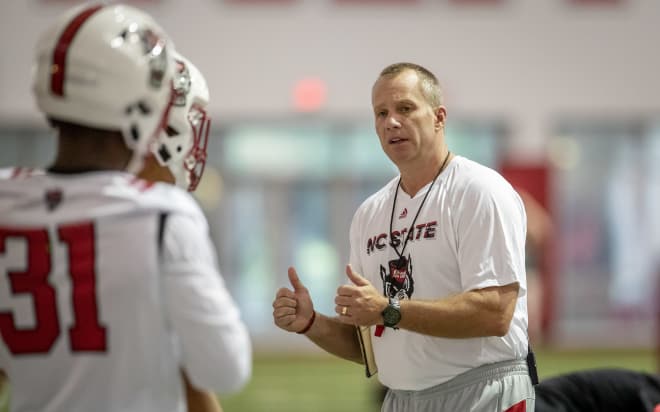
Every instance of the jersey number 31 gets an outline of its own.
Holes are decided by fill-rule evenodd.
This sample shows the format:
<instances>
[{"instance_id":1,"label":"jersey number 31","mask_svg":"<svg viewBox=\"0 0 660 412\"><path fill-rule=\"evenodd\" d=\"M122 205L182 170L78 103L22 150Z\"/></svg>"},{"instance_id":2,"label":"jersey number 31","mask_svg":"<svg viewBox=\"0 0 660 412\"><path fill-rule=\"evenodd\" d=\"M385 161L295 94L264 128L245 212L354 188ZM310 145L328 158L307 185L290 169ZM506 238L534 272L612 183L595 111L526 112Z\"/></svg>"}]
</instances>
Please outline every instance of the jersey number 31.
<instances>
[{"instance_id":1,"label":"jersey number 31","mask_svg":"<svg viewBox=\"0 0 660 412\"><path fill-rule=\"evenodd\" d=\"M35 319L34 326L29 328L17 327L12 311L0 311L0 332L5 343L13 355L44 353L48 353L57 340L61 332L57 306L56 290L49 281L53 260L51 254L52 246L47 229L32 229L0 228L0 276L6 277L12 295L30 295L33 303ZM57 231L58 243L66 245L68 252L68 274L72 287L71 297L73 313L73 324L68 330L68 334L71 350L75 352L106 352L106 328L99 322L96 298L95 250L94 224L89 222L58 226ZM26 263L9 262L7 254L7 244L10 239L22 240L26 246ZM5 283L3 278L0 282Z\"/></svg>"}]
</instances>

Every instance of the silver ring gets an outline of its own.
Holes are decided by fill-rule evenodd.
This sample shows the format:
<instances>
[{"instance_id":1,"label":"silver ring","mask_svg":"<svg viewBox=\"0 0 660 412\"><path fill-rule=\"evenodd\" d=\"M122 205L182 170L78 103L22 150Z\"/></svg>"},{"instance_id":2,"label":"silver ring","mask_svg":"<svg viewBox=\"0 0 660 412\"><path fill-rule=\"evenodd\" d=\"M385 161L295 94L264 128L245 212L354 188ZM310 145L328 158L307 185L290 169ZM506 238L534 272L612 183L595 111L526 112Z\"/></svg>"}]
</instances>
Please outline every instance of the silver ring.
<instances>
[{"instance_id":1,"label":"silver ring","mask_svg":"<svg viewBox=\"0 0 660 412\"><path fill-rule=\"evenodd\" d=\"M347 314L347 309L349 309L345 306L344 306L341 311L341 315L342 315L346 316Z\"/></svg>"}]
</instances>

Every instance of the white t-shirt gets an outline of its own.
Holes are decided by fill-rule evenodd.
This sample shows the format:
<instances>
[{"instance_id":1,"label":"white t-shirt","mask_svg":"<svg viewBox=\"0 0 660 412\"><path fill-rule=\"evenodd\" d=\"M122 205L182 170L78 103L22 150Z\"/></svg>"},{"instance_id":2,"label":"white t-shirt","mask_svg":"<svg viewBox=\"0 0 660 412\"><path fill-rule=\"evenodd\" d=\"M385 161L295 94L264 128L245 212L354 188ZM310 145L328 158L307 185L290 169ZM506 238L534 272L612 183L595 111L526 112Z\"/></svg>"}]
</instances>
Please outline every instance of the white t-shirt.
<instances>
[{"instance_id":1,"label":"white t-shirt","mask_svg":"<svg viewBox=\"0 0 660 412\"><path fill-rule=\"evenodd\" d=\"M350 230L351 254L350 261L356 271L364 276L387 296L398 296L403 299L433 300L480 288L505 285L517 282L521 286L509 332L503 337L484 337L464 339L437 338L401 329L386 328L381 337L372 337L380 381L391 389L420 390L445 382L463 372L481 365L500 361L525 358L528 346L526 288L524 257L526 218L522 201L508 182L493 170L457 155L436 180L417 218L412 234L403 254L407 261L400 265L394 262L399 257L389 243L390 218L398 177L365 201L355 213ZM399 188L392 226L393 238L400 253L407 232L428 189L428 184L412 198Z\"/></svg>"},{"instance_id":2,"label":"white t-shirt","mask_svg":"<svg viewBox=\"0 0 660 412\"><path fill-rule=\"evenodd\" d=\"M193 385L199 388L221 392L238 390L247 380L251 372L251 344L237 307L219 274L206 220L191 195L171 185L151 184L120 172L91 172L74 175L44 175L0 182L0 367L8 374L12 389L11 411L75 412L102 411L185 411L186 407L180 369L185 370Z\"/></svg>"}]
</instances>

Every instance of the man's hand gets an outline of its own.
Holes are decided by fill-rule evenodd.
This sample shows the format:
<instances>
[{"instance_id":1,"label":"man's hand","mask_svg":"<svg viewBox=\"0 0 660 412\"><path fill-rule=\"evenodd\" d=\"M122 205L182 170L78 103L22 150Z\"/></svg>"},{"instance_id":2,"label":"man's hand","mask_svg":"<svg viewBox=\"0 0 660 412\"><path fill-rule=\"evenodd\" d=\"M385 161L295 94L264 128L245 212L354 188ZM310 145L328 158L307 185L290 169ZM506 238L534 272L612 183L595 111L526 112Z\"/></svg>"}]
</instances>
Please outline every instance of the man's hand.
<instances>
[{"instance_id":1,"label":"man's hand","mask_svg":"<svg viewBox=\"0 0 660 412\"><path fill-rule=\"evenodd\" d=\"M343 323L364 326L370 326L382 323L382 318L381 313L388 304L388 299L381 294L370 282L359 274L354 272L350 264L346 266L346 275L353 284L342 285L337 290L337 294L335 298L335 311L339 316L339 320Z\"/></svg>"},{"instance_id":2,"label":"man's hand","mask_svg":"<svg viewBox=\"0 0 660 412\"><path fill-rule=\"evenodd\" d=\"M277 291L275 299L272 305L274 309L273 316L275 325L287 331L294 332L299 332L305 328L309 323L314 312L313 303L307 289L300 280L294 267L290 267L288 271L288 276L293 290L286 288L281 288Z\"/></svg>"}]
</instances>

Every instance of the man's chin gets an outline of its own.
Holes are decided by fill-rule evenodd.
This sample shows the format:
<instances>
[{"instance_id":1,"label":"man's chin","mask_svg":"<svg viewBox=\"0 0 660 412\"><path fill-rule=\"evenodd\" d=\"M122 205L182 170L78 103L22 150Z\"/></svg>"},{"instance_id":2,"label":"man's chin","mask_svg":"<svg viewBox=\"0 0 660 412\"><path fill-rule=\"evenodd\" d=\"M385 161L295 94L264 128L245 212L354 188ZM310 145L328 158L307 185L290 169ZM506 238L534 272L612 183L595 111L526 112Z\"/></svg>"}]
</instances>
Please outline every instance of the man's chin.
<instances>
[{"instance_id":1,"label":"man's chin","mask_svg":"<svg viewBox=\"0 0 660 412\"><path fill-rule=\"evenodd\" d=\"M401 147L393 151L391 147L387 152L387 154L390 159L395 165L400 166L412 162L413 158L412 154L409 148L405 148Z\"/></svg>"}]
</instances>

